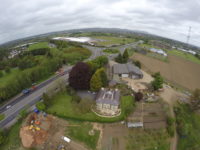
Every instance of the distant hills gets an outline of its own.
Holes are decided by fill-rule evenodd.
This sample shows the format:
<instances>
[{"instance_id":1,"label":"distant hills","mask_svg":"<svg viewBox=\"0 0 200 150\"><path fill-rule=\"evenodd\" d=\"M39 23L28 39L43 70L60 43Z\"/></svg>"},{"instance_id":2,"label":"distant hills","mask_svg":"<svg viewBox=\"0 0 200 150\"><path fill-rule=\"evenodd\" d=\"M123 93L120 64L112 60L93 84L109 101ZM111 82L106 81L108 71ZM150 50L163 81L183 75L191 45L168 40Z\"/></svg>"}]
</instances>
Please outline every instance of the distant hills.
<instances>
[{"instance_id":1,"label":"distant hills","mask_svg":"<svg viewBox=\"0 0 200 150\"><path fill-rule=\"evenodd\" d=\"M200 48L196 46L192 45L189 45L189 46L185 43L175 40L167 38L152 34L149 33L144 31L134 30L125 29L115 28L85 28L81 29L73 29L61 31L52 32L44 34L37 35L19 39L7 42L0 45L0 47L2 47L7 48L12 47L20 43L31 42L36 41L40 41L46 39L48 39L53 36L60 35L71 34L75 33L88 32L95 32L104 33L123 34L133 35L142 39L159 40L166 42L174 46L180 47L183 48L188 49L188 48L196 51L200 51Z\"/></svg>"}]
</instances>

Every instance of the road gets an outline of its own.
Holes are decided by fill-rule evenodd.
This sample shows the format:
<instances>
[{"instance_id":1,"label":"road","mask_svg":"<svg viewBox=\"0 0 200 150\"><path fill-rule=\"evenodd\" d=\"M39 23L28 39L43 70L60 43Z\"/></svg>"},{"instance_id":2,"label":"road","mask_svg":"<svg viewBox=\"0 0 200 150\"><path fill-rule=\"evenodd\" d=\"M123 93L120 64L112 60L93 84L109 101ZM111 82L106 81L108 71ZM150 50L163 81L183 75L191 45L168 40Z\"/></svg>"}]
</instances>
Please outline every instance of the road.
<instances>
[{"instance_id":1,"label":"road","mask_svg":"<svg viewBox=\"0 0 200 150\"><path fill-rule=\"evenodd\" d=\"M63 76L61 75L57 75L47 80L39 85L36 90L26 95L22 95L18 97L14 100L9 101L8 103L0 108L1 113L5 115L5 119L1 121L0 122L0 128L6 127L7 124L18 116L19 112L24 109L28 107L32 106L41 99L42 95L46 92L46 90L54 84L57 80L58 79L66 79L71 68L70 66L68 69L66 69ZM6 105L7 106L10 105L12 106L8 109L6 109Z\"/></svg>"}]
</instances>

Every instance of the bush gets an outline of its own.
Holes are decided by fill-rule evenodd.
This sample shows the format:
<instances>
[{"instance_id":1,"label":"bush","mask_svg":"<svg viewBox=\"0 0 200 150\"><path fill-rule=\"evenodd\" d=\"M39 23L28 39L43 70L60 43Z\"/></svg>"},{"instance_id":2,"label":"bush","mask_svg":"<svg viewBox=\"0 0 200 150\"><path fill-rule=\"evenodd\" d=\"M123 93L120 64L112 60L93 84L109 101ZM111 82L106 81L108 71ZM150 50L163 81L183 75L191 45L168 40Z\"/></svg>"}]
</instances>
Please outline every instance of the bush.
<instances>
[{"instance_id":1,"label":"bush","mask_svg":"<svg viewBox=\"0 0 200 150\"><path fill-rule=\"evenodd\" d=\"M143 98L143 94L140 92L138 92L134 94L135 96L135 100L138 101L142 100Z\"/></svg>"},{"instance_id":2,"label":"bush","mask_svg":"<svg viewBox=\"0 0 200 150\"><path fill-rule=\"evenodd\" d=\"M45 104L42 102L37 102L36 105L37 109L41 111L44 111L46 108Z\"/></svg>"},{"instance_id":3,"label":"bush","mask_svg":"<svg viewBox=\"0 0 200 150\"><path fill-rule=\"evenodd\" d=\"M139 68L141 68L141 64L140 61L135 61L134 64Z\"/></svg>"}]
</instances>

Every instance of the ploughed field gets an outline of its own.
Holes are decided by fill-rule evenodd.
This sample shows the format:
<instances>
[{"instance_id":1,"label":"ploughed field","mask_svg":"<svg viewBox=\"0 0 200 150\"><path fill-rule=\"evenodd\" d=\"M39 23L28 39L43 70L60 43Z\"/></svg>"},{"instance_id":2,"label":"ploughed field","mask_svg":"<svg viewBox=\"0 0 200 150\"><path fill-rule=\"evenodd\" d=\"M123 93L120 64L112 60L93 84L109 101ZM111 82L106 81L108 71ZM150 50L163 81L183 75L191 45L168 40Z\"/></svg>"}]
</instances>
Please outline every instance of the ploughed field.
<instances>
[{"instance_id":1,"label":"ploughed field","mask_svg":"<svg viewBox=\"0 0 200 150\"><path fill-rule=\"evenodd\" d=\"M168 55L168 59L169 61L168 63L152 58L149 57L138 53L136 53L131 57L135 60L139 60L142 63L144 71L145 70L151 72L159 72L168 80L185 88L192 90L197 89L195 88L200 88L200 65L184 59L180 57L172 55Z\"/></svg>"}]
</instances>

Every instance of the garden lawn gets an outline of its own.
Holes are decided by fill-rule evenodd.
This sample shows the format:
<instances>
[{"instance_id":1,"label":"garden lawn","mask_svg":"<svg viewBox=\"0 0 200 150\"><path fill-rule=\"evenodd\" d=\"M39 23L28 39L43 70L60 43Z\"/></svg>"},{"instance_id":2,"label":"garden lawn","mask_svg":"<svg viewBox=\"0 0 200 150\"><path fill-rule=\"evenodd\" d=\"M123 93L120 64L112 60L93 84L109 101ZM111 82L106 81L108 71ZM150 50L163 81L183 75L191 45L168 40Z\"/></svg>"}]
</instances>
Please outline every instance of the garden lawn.
<instances>
[{"instance_id":1,"label":"garden lawn","mask_svg":"<svg viewBox=\"0 0 200 150\"><path fill-rule=\"evenodd\" d=\"M49 42L38 42L40 43L36 43L29 46L29 50L31 50L43 48L49 48L48 43Z\"/></svg>"},{"instance_id":2,"label":"garden lawn","mask_svg":"<svg viewBox=\"0 0 200 150\"><path fill-rule=\"evenodd\" d=\"M72 119L77 120L99 122L114 122L116 121L123 120L127 114L127 112L130 112L130 107L132 111L133 109L133 101L132 96L123 96L121 99L121 105L122 111L120 116L112 118L99 117L94 113L92 111L84 114L76 112L74 108L75 106L71 101L71 96L70 96L66 93L59 93L59 94L55 96L52 100L52 105L47 108L47 112L58 116L59 117L67 119Z\"/></svg>"},{"instance_id":3,"label":"garden lawn","mask_svg":"<svg viewBox=\"0 0 200 150\"><path fill-rule=\"evenodd\" d=\"M183 58L187 60L191 61L195 63L200 64L200 59L199 59L193 55L188 53L187 53L177 50L173 49L175 50L171 50L167 52L170 54L175 55Z\"/></svg>"},{"instance_id":4,"label":"garden lawn","mask_svg":"<svg viewBox=\"0 0 200 150\"><path fill-rule=\"evenodd\" d=\"M87 122L88 123L83 122L79 122L71 121L69 126L67 128L66 132L67 136L68 136L74 140L76 140L83 143L90 148L94 150L95 149L96 149L97 144L99 137L100 131L96 130L92 130L94 131L94 135L89 135L89 130L90 132L93 128L92 124Z\"/></svg>"}]
</instances>

